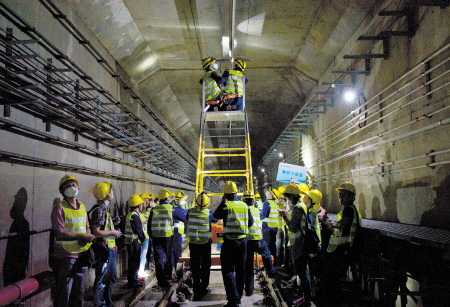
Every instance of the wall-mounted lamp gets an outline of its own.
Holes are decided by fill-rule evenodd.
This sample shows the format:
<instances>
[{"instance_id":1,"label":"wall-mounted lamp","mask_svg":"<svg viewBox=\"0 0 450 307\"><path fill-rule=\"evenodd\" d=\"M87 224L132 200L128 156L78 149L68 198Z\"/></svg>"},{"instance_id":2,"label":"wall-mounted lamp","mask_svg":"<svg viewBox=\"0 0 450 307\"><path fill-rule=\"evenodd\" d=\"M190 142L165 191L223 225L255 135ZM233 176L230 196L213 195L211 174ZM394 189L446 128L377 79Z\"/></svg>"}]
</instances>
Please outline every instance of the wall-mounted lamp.
<instances>
[{"instance_id":1,"label":"wall-mounted lamp","mask_svg":"<svg viewBox=\"0 0 450 307\"><path fill-rule=\"evenodd\" d=\"M356 93L354 91L349 89L344 92L344 97L346 101L350 102L354 101L356 97Z\"/></svg>"}]
</instances>

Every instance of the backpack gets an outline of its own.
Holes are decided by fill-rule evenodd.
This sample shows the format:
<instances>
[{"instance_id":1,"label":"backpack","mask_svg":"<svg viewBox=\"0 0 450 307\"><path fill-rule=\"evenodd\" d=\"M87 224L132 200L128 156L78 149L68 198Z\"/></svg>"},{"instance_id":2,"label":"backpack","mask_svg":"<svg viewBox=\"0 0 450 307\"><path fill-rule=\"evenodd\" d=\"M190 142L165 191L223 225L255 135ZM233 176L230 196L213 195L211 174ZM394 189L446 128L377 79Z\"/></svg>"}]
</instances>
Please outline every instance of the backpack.
<instances>
[{"instance_id":1,"label":"backpack","mask_svg":"<svg viewBox=\"0 0 450 307\"><path fill-rule=\"evenodd\" d=\"M317 254L320 250L319 246L320 242L320 240L310 219L306 213L302 210L305 215L306 220L306 224L305 233L303 233L302 229L300 228L303 234L304 240L304 247L307 254Z\"/></svg>"}]
</instances>

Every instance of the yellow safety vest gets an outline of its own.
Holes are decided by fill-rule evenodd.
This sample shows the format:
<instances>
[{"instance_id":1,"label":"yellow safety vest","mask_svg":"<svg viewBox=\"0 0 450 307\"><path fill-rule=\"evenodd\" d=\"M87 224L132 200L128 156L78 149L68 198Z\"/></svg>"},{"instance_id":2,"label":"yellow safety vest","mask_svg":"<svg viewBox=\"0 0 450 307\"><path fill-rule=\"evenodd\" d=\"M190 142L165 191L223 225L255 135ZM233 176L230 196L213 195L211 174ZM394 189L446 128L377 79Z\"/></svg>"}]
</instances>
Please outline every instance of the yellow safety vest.
<instances>
[{"instance_id":1,"label":"yellow safety vest","mask_svg":"<svg viewBox=\"0 0 450 307\"><path fill-rule=\"evenodd\" d=\"M206 71L204 78L203 76L203 81L205 85L205 100L209 100L216 99L216 98L221 92L221 91L215 80L211 77L212 71Z\"/></svg>"},{"instance_id":2,"label":"yellow safety vest","mask_svg":"<svg viewBox=\"0 0 450 307\"><path fill-rule=\"evenodd\" d=\"M229 75L224 88L224 95L235 94L242 96L243 94L243 79L245 78L243 73L241 72L243 71L233 70L229 70Z\"/></svg>"},{"instance_id":3,"label":"yellow safety vest","mask_svg":"<svg viewBox=\"0 0 450 307\"><path fill-rule=\"evenodd\" d=\"M125 242L127 244L132 244L132 243L134 239L138 239L139 244L140 244L144 243L140 241L138 235L139 234L134 234L132 229L131 226L131 219L133 215L138 215L141 221L142 221L142 219L139 213L133 210L128 213L126 217L125 232L126 237Z\"/></svg>"},{"instance_id":4,"label":"yellow safety vest","mask_svg":"<svg viewBox=\"0 0 450 307\"><path fill-rule=\"evenodd\" d=\"M293 246L296 240L301 239L303 235L306 231L306 220L304 220L305 216L307 219L308 209L306 206L303 202L301 202L294 206L299 208L304 211L302 212L305 213L301 215L300 225L301 229L296 232L292 232L290 231L288 232L289 236L289 240L290 246Z\"/></svg>"},{"instance_id":5,"label":"yellow safety vest","mask_svg":"<svg viewBox=\"0 0 450 307\"><path fill-rule=\"evenodd\" d=\"M355 212L351 227L350 234L351 235L346 236L342 236L343 230L344 229L334 229L332 236L331 236L327 250L327 252L334 252L338 245L350 244L350 247L353 243L353 241L357 231L358 219L361 220L361 216L359 212L354 205L351 205ZM337 214L337 221L340 221L342 218L343 211L345 207Z\"/></svg>"},{"instance_id":6,"label":"yellow safety vest","mask_svg":"<svg viewBox=\"0 0 450 307\"><path fill-rule=\"evenodd\" d=\"M76 210L71 206L63 199L59 204L63 208L65 216L65 222L64 226L65 228L64 232L79 233L86 233L86 224L87 214L84 205L79 201L80 206L79 210ZM70 241L56 241L56 244L61 244L64 249L65 250L70 253L80 253L89 249L92 243L81 244L79 240L74 240Z\"/></svg>"},{"instance_id":7,"label":"yellow safety vest","mask_svg":"<svg viewBox=\"0 0 450 307\"><path fill-rule=\"evenodd\" d=\"M278 228L278 222L279 224L278 216L279 218L278 208L279 208L275 201L271 200L267 200L267 201L270 205L270 212L268 217L263 220L263 222L266 222L269 228Z\"/></svg>"},{"instance_id":8,"label":"yellow safety vest","mask_svg":"<svg viewBox=\"0 0 450 307\"><path fill-rule=\"evenodd\" d=\"M260 217L260 211L256 208L252 206L249 208L253 218L253 225L249 228L248 232L248 236L247 239L250 240L258 240L258 241L262 239L262 223Z\"/></svg>"},{"instance_id":9,"label":"yellow safety vest","mask_svg":"<svg viewBox=\"0 0 450 307\"><path fill-rule=\"evenodd\" d=\"M106 211L106 217L104 231L114 230L114 224L108 210L104 210ZM112 234L111 236L105 237L103 239L107 244L109 248L113 249L116 245L115 242L115 238ZM96 207L93 211L101 209L100 207Z\"/></svg>"},{"instance_id":10,"label":"yellow safety vest","mask_svg":"<svg viewBox=\"0 0 450 307\"><path fill-rule=\"evenodd\" d=\"M317 235L319 239L319 245L321 245L322 244L321 237L320 223L319 222L317 212L312 208L310 209L310 213L314 218L314 228Z\"/></svg>"},{"instance_id":11,"label":"yellow safety vest","mask_svg":"<svg viewBox=\"0 0 450 307\"><path fill-rule=\"evenodd\" d=\"M224 210L228 210L227 217L226 225L224 225L223 233L225 233L227 238L232 240L246 238L248 231L248 205L241 201L227 201Z\"/></svg>"},{"instance_id":12,"label":"yellow safety vest","mask_svg":"<svg viewBox=\"0 0 450 307\"><path fill-rule=\"evenodd\" d=\"M206 209L201 210L197 207L189 209L188 214L187 237L188 243L197 244L204 244L208 242L212 236L211 231L209 220L210 210L205 208Z\"/></svg>"},{"instance_id":13,"label":"yellow safety vest","mask_svg":"<svg viewBox=\"0 0 450 307\"><path fill-rule=\"evenodd\" d=\"M153 209L153 214L151 224L151 228L152 236L157 237L169 237L173 235L173 229L174 231L173 222L173 208L171 204L162 204L156 205Z\"/></svg>"},{"instance_id":14,"label":"yellow safety vest","mask_svg":"<svg viewBox=\"0 0 450 307\"><path fill-rule=\"evenodd\" d=\"M145 212L147 213L140 213L140 217L143 225L143 229L145 236L146 239L149 239L148 230L148 226L149 212Z\"/></svg>"}]
</instances>

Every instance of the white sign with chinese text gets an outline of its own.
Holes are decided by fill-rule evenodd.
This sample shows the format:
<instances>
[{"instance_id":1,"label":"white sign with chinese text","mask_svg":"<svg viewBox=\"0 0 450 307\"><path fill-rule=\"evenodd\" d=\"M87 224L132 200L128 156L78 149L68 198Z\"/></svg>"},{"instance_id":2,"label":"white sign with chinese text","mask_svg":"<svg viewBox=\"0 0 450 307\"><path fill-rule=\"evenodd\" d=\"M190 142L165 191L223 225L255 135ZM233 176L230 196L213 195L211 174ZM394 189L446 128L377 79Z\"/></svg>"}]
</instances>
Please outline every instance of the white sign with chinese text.
<instances>
[{"instance_id":1,"label":"white sign with chinese text","mask_svg":"<svg viewBox=\"0 0 450 307\"><path fill-rule=\"evenodd\" d=\"M294 165L280 162L278 167L278 171L276 181L278 181L286 183L293 183L297 184L301 183L305 183L307 174L307 168L302 166Z\"/></svg>"}]
</instances>

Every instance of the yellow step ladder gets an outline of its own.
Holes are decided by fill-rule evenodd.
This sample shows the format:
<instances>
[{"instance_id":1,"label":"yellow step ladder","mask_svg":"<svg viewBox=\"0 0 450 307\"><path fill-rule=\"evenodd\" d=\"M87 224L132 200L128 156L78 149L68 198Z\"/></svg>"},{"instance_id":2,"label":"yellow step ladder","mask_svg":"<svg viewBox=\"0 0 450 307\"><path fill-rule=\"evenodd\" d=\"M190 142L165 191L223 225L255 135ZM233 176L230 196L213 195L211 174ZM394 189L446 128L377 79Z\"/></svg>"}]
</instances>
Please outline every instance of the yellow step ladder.
<instances>
[{"instance_id":1,"label":"yellow step ladder","mask_svg":"<svg viewBox=\"0 0 450 307\"><path fill-rule=\"evenodd\" d=\"M209 106L205 105L204 85L203 88L203 110L201 115L197 165L196 178L196 187L195 192L196 196L202 192L204 188L204 179L207 177L216 177L216 179L222 179L224 184L227 180L237 181L226 177L246 177L246 186L237 184L239 191L238 195L241 196L245 190L250 190L253 194L253 181L251 159L251 149L247 114L245 110L245 85L244 87L243 110L239 111L209 111ZM245 159L245 168L235 169L236 164L244 166L243 161L239 159ZM222 193L208 193L209 196L222 196ZM214 165L222 165L222 169L215 169ZM218 159L216 164L210 159Z\"/></svg>"}]
</instances>

